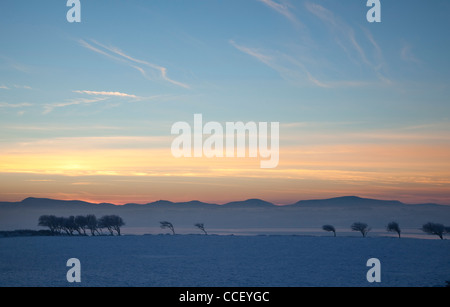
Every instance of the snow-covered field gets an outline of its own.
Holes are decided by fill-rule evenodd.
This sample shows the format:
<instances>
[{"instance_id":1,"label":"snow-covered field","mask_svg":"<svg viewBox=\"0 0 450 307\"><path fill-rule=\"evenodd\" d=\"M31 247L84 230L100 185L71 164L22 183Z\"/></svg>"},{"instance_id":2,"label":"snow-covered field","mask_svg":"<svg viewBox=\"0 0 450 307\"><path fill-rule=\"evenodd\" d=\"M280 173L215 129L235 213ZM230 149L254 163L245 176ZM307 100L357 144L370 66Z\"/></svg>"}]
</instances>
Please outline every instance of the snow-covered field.
<instances>
[{"instance_id":1,"label":"snow-covered field","mask_svg":"<svg viewBox=\"0 0 450 307\"><path fill-rule=\"evenodd\" d=\"M143 236L102 237L24 237L0 239L0 286L165 286L197 287L202 286L224 286L229 287L252 286L260 287L301 286L444 286L446 280L450 280L450 240L428 240L404 238L375 237L275 236L255 236L147 235ZM68 258L78 258L81 263L81 283L76 285L67 282L66 274L69 269L66 265ZM381 284L370 284L365 277L370 268L365 265L369 258L378 258L381 262Z\"/></svg>"}]
</instances>

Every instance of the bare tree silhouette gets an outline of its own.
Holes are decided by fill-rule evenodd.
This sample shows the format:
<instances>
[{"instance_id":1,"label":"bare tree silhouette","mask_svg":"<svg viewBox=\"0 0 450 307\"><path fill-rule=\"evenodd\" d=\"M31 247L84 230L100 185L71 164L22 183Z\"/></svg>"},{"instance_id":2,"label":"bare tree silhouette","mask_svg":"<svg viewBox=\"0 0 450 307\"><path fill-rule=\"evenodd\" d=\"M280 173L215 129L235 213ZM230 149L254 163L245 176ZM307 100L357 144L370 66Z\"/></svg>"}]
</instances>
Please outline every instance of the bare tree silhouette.
<instances>
[{"instance_id":1,"label":"bare tree silhouette","mask_svg":"<svg viewBox=\"0 0 450 307\"><path fill-rule=\"evenodd\" d=\"M332 232L334 233L334 237L336 237L336 231L334 226L330 225L326 224L328 225L323 225L322 228L323 230L328 232Z\"/></svg>"},{"instance_id":2,"label":"bare tree silhouette","mask_svg":"<svg viewBox=\"0 0 450 307\"><path fill-rule=\"evenodd\" d=\"M51 215L43 215L39 217L38 224L40 226L49 228L52 235L60 235L64 233L69 236L73 236L75 231L80 235L87 236L86 230L90 230L92 236L98 235L102 235L101 228L106 228L113 236L115 231L119 237L121 234L121 227L125 225L125 224L122 218L116 215L107 215L97 220L96 216L91 214L84 216L82 215L66 217L58 217Z\"/></svg>"},{"instance_id":3,"label":"bare tree silhouette","mask_svg":"<svg viewBox=\"0 0 450 307\"><path fill-rule=\"evenodd\" d=\"M172 232L173 235L175 235L175 233L174 229L173 224L167 221L161 221L160 223L160 227L163 229L169 228Z\"/></svg>"},{"instance_id":4,"label":"bare tree silhouette","mask_svg":"<svg viewBox=\"0 0 450 307\"><path fill-rule=\"evenodd\" d=\"M79 235L83 235L86 236L87 221L87 217L85 216L79 215L77 216L76 216L74 221L77 226L77 228L76 229L79 234Z\"/></svg>"},{"instance_id":5,"label":"bare tree silhouette","mask_svg":"<svg viewBox=\"0 0 450 307\"><path fill-rule=\"evenodd\" d=\"M41 217L40 215L38 222L38 226L47 227L48 227L52 235L60 234L59 233L58 219L56 216L52 215L42 215Z\"/></svg>"},{"instance_id":6,"label":"bare tree silhouette","mask_svg":"<svg viewBox=\"0 0 450 307\"><path fill-rule=\"evenodd\" d=\"M114 231L116 231L117 235L120 236L121 234L120 228L125 225L125 224L122 218L116 215L107 215L102 217L98 220L98 224L99 228L107 228L111 235L114 235Z\"/></svg>"},{"instance_id":7,"label":"bare tree silhouette","mask_svg":"<svg viewBox=\"0 0 450 307\"><path fill-rule=\"evenodd\" d=\"M95 236L95 233L99 234L98 226L98 222L96 216L91 214L86 216L86 226L90 231L92 236Z\"/></svg>"},{"instance_id":8,"label":"bare tree silhouette","mask_svg":"<svg viewBox=\"0 0 450 307\"><path fill-rule=\"evenodd\" d=\"M198 228L202 231L203 231L205 235L208 235L206 231L203 223L196 223L194 226Z\"/></svg>"},{"instance_id":9,"label":"bare tree silhouette","mask_svg":"<svg viewBox=\"0 0 450 307\"><path fill-rule=\"evenodd\" d=\"M428 234L437 235L442 241L443 239L443 235L446 231L446 227L442 224L429 222L425 224L424 224L421 229L424 232Z\"/></svg>"},{"instance_id":10,"label":"bare tree silhouette","mask_svg":"<svg viewBox=\"0 0 450 307\"><path fill-rule=\"evenodd\" d=\"M354 231L358 231L361 232L362 236L365 237L366 237L367 233L371 230L366 223L358 222L356 222L351 225L351 229Z\"/></svg>"},{"instance_id":11,"label":"bare tree silhouette","mask_svg":"<svg viewBox=\"0 0 450 307\"><path fill-rule=\"evenodd\" d=\"M76 231L78 227L77 226L75 222L75 218L74 216L70 216L68 217L64 217L63 220L63 227L67 235L73 236L74 231Z\"/></svg>"},{"instance_id":12,"label":"bare tree silhouette","mask_svg":"<svg viewBox=\"0 0 450 307\"><path fill-rule=\"evenodd\" d=\"M387 226L386 230L389 232L395 232L397 233L399 238L401 237L401 230L398 223L396 222L390 222Z\"/></svg>"}]
</instances>

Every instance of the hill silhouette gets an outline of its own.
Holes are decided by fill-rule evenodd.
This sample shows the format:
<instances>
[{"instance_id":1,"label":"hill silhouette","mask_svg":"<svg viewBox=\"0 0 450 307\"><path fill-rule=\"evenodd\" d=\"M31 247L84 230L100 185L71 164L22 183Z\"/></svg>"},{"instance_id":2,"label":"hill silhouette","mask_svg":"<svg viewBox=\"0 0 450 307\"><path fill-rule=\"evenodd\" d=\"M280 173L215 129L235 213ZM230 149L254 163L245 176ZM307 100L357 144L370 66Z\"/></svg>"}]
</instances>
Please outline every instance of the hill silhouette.
<instances>
[{"instance_id":1,"label":"hill silhouette","mask_svg":"<svg viewBox=\"0 0 450 307\"><path fill-rule=\"evenodd\" d=\"M169 206L175 207L179 206L188 207L201 207L215 206L225 208L261 208L288 207L292 206L297 207L306 207L310 206L317 207L347 207L380 206L417 206L421 205L434 206L443 206L441 205L432 203L416 204L406 204L396 200L382 200L366 198L362 198L357 196L346 196L324 199L301 200L292 204L278 206L270 202L259 199L249 199L242 201L234 201L223 204L206 203L196 200L181 202L174 202L166 200L160 200L143 204L133 203L129 203L120 206L110 203L94 203L77 200L61 200L55 199L30 197L18 202L0 202L0 206L20 206L45 207L58 207L63 206L70 207L85 206L108 207L112 206L127 207L137 206L141 207L146 206L162 207Z\"/></svg>"},{"instance_id":2,"label":"hill silhouette","mask_svg":"<svg viewBox=\"0 0 450 307\"><path fill-rule=\"evenodd\" d=\"M307 200L302 200L292 205L295 206L346 206L344 207L353 206L391 206L406 205L400 201L392 200L379 200L375 199L363 198L355 196L345 196L343 197L339 197L327 199Z\"/></svg>"}]
</instances>

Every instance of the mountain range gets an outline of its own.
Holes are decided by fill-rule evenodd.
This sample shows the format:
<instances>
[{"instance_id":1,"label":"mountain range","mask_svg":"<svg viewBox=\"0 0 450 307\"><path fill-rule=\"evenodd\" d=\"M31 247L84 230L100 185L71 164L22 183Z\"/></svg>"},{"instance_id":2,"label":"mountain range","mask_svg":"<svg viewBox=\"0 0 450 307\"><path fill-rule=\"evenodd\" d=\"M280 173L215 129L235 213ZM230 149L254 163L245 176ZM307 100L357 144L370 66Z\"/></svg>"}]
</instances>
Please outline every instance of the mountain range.
<instances>
[{"instance_id":1,"label":"mountain range","mask_svg":"<svg viewBox=\"0 0 450 307\"><path fill-rule=\"evenodd\" d=\"M278 205L259 199L250 199L242 201L235 201L222 204L207 203L195 200L186 202L173 202L165 200L160 200L153 202L143 204L129 203L122 205L123 207L146 206L158 206L209 207L215 206L225 208L259 208L282 207L287 207L334 206L354 207L369 206L416 206L420 205L435 206L443 206L435 203L417 204L406 204L396 200L383 200L364 198L353 196L345 196L326 199L302 200L292 204L286 205ZM85 206L108 207L117 205L110 203L94 203L76 200L61 200L45 198L38 198L30 197L18 202L0 202L0 207L11 206L24 206L43 207L64 206L68 207Z\"/></svg>"}]
</instances>

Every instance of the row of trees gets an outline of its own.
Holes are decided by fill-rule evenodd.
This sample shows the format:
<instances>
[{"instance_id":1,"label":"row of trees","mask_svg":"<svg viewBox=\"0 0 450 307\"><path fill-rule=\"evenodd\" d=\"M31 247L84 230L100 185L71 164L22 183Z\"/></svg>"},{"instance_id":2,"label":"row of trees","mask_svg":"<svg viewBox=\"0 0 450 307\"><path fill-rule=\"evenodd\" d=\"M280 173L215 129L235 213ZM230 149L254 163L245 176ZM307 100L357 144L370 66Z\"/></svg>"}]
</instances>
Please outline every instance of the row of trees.
<instances>
[{"instance_id":1,"label":"row of trees","mask_svg":"<svg viewBox=\"0 0 450 307\"><path fill-rule=\"evenodd\" d=\"M160 223L160 227L163 229L170 229L173 235L175 235L175 232L174 227L172 223L167 221L161 221ZM208 234L203 223L197 223L193 225L202 231L206 236Z\"/></svg>"},{"instance_id":2,"label":"row of trees","mask_svg":"<svg viewBox=\"0 0 450 307\"><path fill-rule=\"evenodd\" d=\"M104 235L102 230L107 229L112 236L115 232L119 237L121 234L121 227L125 225L123 219L116 215L107 215L103 216L98 220L95 215L83 215L64 217L57 217L53 215L44 215L39 218L38 226L48 227L52 235L67 235L72 236L75 234L86 236L88 231L92 236L99 235ZM442 240L444 234L450 234L450 228L438 223L428 222L422 226L421 230L427 234L436 235ZM349 227L353 231L357 231L361 233L363 237L367 236L371 229L366 223L356 222ZM396 232L399 238L401 237L401 230L398 222L390 222L385 229L389 232ZM173 224L168 221L161 221L159 226L163 229L170 229L173 235L175 235L175 230ZM334 226L329 224L321 226L324 231L331 232L336 236L336 230ZM197 223L193 225L200 230L206 235L208 234L203 223Z\"/></svg>"},{"instance_id":3,"label":"row of trees","mask_svg":"<svg viewBox=\"0 0 450 307\"><path fill-rule=\"evenodd\" d=\"M444 234L450 234L450 227L447 227L442 224L429 222L422 226L421 230L426 233L432 235L437 235L442 240ZM359 231L365 238L367 234L371 229L366 223L358 222L354 222L350 227L352 231ZM399 224L396 222L390 222L385 229L389 232L393 232L397 233L398 237L401 238L401 230ZM336 230L334 226L326 224L322 226L322 230L329 232L333 232L336 237Z\"/></svg>"},{"instance_id":4,"label":"row of trees","mask_svg":"<svg viewBox=\"0 0 450 307\"><path fill-rule=\"evenodd\" d=\"M115 232L119 237L121 234L121 227L125 225L125 224L122 218L116 215L105 215L98 219L97 219L95 215L83 215L64 217L57 217L53 215L44 215L39 217L38 225L44 227L48 227L52 235L67 235L72 236L76 234L80 235L87 236L89 231L92 236L99 235L103 235L103 229L107 229L112 236Z\"/></svg>"},{"instance_id":5,"label":"row of trees","mask_svg":"<svg viewBox=\"0 0 450 307\"><path fill-rule=\"evenodd\" d=\"M366 237L367 233L372 229L365 223L359 222L354 222L350 227L352 231L358 231L363 235L361 236ZM333 233L336 238L336 230L334 226L332 225L326 224L328 225L323 225L322 228L325 231L329 232L333 232Z\"/></svg>"},{"instance_id":6,"label":"row of trees","mask_svg":"<svg viewBox=\"0 0 450 307\"><path fill-rule=\"evenodd\" d=\"M438 223L428 222L422 226L421 230L426 233L432 235L437 235L442 240L444 234L450 234L450 228ZM349 227L353 231L357 231L361 233L364 238L371 230L368 224L360 222L355 222ZM398 237L401 238L401 229L398 223L394 221L389 223L386 227L387 232L393 232L397 233ZM173 224L167 221L161 221L160 225L162 229L170 229L175 236L175 232ZM334 226L329 224L321 226L323 230L329 232L333 232L334 236L336 236L336 230ZM203 223L198 223L194 225L194 226L201 230L206 236L207 234Z\"/></svg>"},{"instance_id":7,"label":"row of trees","mask_svg":"<svg viewBox=\"0 0 450 307\"><path fill-rule=\"evenodd\" d=\"M90 231L91 236L100 235L104 235L102 229L107 229L112 236L115 232L119 237L121 234L121 227L125 225L125 224L122 218L116 215L105 215L98 219L97 219L95 215L83 215L64 217L57 217L53 215L43 215L39 217L38 225L44 227L48 227L51 235L65 235L72 236L76 234L83 236L87 236ZM167 221L161 221L160 225L162 229L170 229L175 236L175 230L173 224ZM194 226L201 230L206 235L208 234L203 223L196 223Z\"/></svg>"},{"instance_id":8,"label":"row of trees","mask_svg":"<svg viewBox=\"0 0 450 307\"><path fill-rule=\"evenodd\" d=\"M421 230L426 233L432 235L437 235L442 240L444 234L450 234L450 227L447 227L442 224L429 222L422 226ZM371 230L368 224L360 222L355 222L349 227L353 231L357 231L361 233L364 238ZM393 232L397 234L400 239L401 235L401 229L398 223L394 221L389 223L386 227L387 232ZM173 224L167 221L161 221L160 225L162 229L170 229L175 236L175 232ZM334 236L336 236L336 230L334 226L329 224L321 226L323 230L329 232L333 232ZM193 225L201 230L206 236L207 234L204 224L202 223L197 223Z\"/></svg>"}]
</instances>

